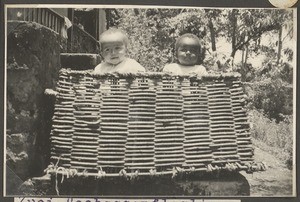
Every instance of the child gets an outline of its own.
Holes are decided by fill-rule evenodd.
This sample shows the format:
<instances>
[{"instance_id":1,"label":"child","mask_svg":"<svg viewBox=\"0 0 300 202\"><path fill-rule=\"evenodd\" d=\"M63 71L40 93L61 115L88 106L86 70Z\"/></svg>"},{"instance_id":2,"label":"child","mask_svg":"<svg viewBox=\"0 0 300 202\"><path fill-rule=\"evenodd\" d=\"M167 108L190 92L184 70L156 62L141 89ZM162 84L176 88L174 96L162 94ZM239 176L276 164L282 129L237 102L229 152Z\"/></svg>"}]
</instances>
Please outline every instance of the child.
<instances>
[{"instance_id":1,"label":"child","mask_svg":"<svg viewBox=\"0 0 300 202\"><path fill-rule=\"evenodd\" d=\"M127 50L129 41L125 33L121 30L115 28L111 28L101 34L99 42L100 42L100 47L101 55L104 61L99 64L95 68L94 72L103 74L108 73L116 72L121 73L132 73L145 72L145 68L143 67L136 61L127 57Z\"/></svg>"},{"instance_id":2,"label":"child","mask_svg":"<svg viewBox=\"0 0 300 202\"><path fill-rule=\"evenodd\" d=\"M196 36L192 34L184 34L176 40L175 47L175 54L177 59L177 63L174 63L168 64L164 67L163 72L169 72L174 74L183 75L194 74L200 75L204 75L208 74L204 66L200 65L202 63L201 54L201 48L200 41L197 36Z\"/></svg>"}]
</instances>

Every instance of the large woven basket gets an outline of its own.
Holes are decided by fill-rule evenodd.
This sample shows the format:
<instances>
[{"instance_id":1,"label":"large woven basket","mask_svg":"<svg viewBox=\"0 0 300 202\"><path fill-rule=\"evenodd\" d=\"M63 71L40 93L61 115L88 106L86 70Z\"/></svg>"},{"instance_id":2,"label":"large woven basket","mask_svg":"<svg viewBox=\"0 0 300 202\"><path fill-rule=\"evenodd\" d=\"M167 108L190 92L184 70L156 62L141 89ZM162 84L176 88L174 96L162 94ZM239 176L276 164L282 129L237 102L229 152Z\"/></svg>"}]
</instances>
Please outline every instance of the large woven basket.
<instances>
[{"instance_id":1,"label":"large woven basket","mask_svg":"<svg viewBox=\"0 0 300 202\"><path fill-rule=\"evenodd\" d=\"M250 137L249 125L244 107L244 95L239 75L233 74L226 74L210 75L202 77L183 77L158 73L150 73L134 75L125 75L115 74L97 75L83 71L61 70L56 90L57 91L51 136L51 159L53 163L52 171L60 167L62 171L80 175L105 176L117 176L131 174L139 175L172 174L179 172L208 171L221 169L236 170L250 170L261 169L253 164L253 150Z\"/></svg>"}]
</instances>

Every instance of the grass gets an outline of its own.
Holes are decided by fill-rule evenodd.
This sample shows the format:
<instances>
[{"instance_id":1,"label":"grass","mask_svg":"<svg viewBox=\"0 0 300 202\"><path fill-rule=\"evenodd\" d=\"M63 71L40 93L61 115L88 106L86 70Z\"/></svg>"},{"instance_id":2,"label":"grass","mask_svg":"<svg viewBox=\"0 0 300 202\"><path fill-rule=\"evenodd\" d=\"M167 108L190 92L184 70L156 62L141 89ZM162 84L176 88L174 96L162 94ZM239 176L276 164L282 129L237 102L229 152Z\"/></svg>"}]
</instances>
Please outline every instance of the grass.
<instances>
[{"instance_id":1,"label":"grass","mask_svg":"<svg viewBox=\"0 0 300 202\"><path fill-rule=\"evenodd\" d=\"M267 151L275 156L285 163L290 170L292 168L293 158L293 135L292 120L291 116L287 116L284 120L278 123L277 124L275 120L271 120L265 116L260 112L256 110L250 110L249 113L249 120L252 124L251 123L251 128L252 136L254 139L253 143L257 146L263 150Z\"/></svg>"}]
</instances>

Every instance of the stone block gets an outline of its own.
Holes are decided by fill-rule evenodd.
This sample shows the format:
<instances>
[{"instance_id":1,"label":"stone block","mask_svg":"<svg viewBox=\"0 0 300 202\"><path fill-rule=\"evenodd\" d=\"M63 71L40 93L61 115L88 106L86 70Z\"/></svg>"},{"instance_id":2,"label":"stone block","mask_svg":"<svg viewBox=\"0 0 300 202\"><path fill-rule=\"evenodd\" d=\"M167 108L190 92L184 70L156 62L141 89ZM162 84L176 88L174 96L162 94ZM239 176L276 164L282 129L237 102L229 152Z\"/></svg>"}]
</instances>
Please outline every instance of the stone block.
<instances>
[{"instance_id":1,"label":"stone block","mask_svg":"<svg viewBox=\"0 0 300 202\"><path fill-rule=\"evenodd\" d=\"M83 70L94 69L96 65L98 65L100 62L100 55L96 54L80 53L61 53L60 57L61 61L61 67L64 68L69 68L73 70Z\"/></svg>"},{"instance_id":2,"label":"stone block","mask_svg":"<svg viewBox=\"0 0 300 202\"><path fill-rule=\"evenodd\" d=\"M98 179L91 177L80 177L68 178L64 177L63 183L61 183L61 177L59 174L57 177L53 176L52 183L59 182L57 185L60 195L117 195L140 196L144 195L151 196L165 195L180 196L250 196L250 187L246 178L237 172L223 172L219 173L214 172L210 173L202 174L179 175L173 178L169 176L140 176L134 179L130 179L121 177L117 178L102 178Z\"/></svg>"},{"instance_id":3,"label":"stone block","mask_svg":"<svg viewBox=\"0 0 300 202\"><path fill-rule=\"evenodd\" d=\"M54 102L44 94L45 89L50 88L54 88L57 82L58 74L60 67L60 55L63 44L61 38L57 33L50 29L37 23L18 21L8 21L7 26L7 84L6 88L7 92L7 96L6 101L7 105L6 146L7 155L6 164L20 179L25 180L30 177L39 175L48 163L49 155L49 136L51 128L51 119L53 115L54 107ZM7 178L7 185L12 178Z\"/></svg>"}]
</instances>

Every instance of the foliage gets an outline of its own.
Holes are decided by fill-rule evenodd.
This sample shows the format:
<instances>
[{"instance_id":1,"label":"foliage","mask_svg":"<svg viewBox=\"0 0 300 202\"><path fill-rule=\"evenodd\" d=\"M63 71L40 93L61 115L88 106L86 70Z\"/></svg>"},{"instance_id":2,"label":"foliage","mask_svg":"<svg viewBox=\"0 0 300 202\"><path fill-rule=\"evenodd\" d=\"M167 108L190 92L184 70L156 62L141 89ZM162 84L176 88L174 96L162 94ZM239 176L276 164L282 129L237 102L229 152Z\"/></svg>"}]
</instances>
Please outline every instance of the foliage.
<instances>
[{"instance_id":1,"label":"foliage","mask_svg":"<svg viewBox=\"0 0 300 202\"><path fill-rule=\"evenodd\" d=\"M290 169L292 167L293 151L293 141L292 120L292 116L285 116L282 122L276 123L277 122L266 117L260 112L256 110L251 110L249 113L249 119L252 124L252 137L261 142L265 143L270 146L270 149L273 154L285 162ZM267 149L264 145L262 149Z\"/></svg>"},{"instance_id":2,"label":"foliage","mask_svg":"<svg viewBox=\"0 0 300 202\"><path fill-rule=\"evenodd\" d=\"M116 26L118 22L119 19L120 21L120 16L117 10L115 9L105 9L106 19L107 20L106 23L107 28Z\"/></svg>"},{"instance_id":3,"label":"foliage","mask_svg":"<svg viewBox=\"0 0 300 202\"><path fill-rule=\"evenodd\" d=\"M117 26L122 29L126 31L129 37L130 41L129 55L137 60L147 69L151 71L160 71L164 64L171 61L172 57L172 51L170 47L173 40L167 36L169 36L168 30L164 29L166 23L165 21L165 17L171 15L166 9L119 9L118 12L120 16Z\"/></svg>"},{"instance_id":4,"label":"foliage","mask_svg":"<svg viewBox=\"0 0 300 202\"><path fill-rule=\"evenodd\" d=\"M292 107L290 106L292 103L292 91L291 87L285 85L285 83L280 79L264 78L263 80L256 82L252 83L251 88L249 88L247 92L250 100L250 104L257 109L261 109L265 115L272 119L274 119L278 122L283 120L283 115L290 114L292 113Z\"/></svg>"},{"instance_id":5,"label":"foliage","mask_svg":"<svg viewBox=\"0 0 300 202\"><path fill-rule=\"evenodd\" d=\"M227 24L226 31L227 29L228 38L232 43L232 51L231 56L234 57L237 50L241 50L244 49L244 46L248 46L252 40L258 44L261 37L263 33L274 30L279 30L283 26L292 26L288 23L292 22L292 12L286 10L280 9L240 9L242 10L233 9L231 10L229 10L228 17L229 22Z\"/></svg>"},{"instance_id":6,"label":"foliage","mask_svg":"<svg viewBox=\"0 0 300 202\"><path fill-rule=\"evenodd\" d=\"M235 66L233 66L233 58L231 57L229 57L223 53L218 52L216 51L211 52L213 53L208 54L207 53L203 62L204 66L206 67L208 71L223 72L228 72L237 71L237 67Z\"/></svg>"},{"instance_id":7,"label":"foliage","mask_svg":"<svg viewBox=\"0 0 300 202\"><path fill-rule=\"evenodd\" d=\"M205 51L208 58L215 58L216 53L216 44L219 38L224 38L231 43L232 49L230 62L233 62L236 51L247 48L250 52L261 50L266 52L260 44L260 40L262 35L271 31L273 36L280 27L290 28L289 37L293 34L292 25L292 12L288 10L278 9L182 9L160 9L156 8L146 9L105 9L108 19L107 23L108 27L116 26L124 30L128 33L132 47L129 50L129 55L137 60L150 71L160 71L166 63L174 62L174 44L176 39L181 35L185 33L192 33L198 36L202 42L203 49L201 57L205 57ZM284 53L292 60L293 51L290 49L284 49ZM220 64L215 63L218 61L209 61L206 58L206 63L216 65L220 68ZM277 56L273 46L269 52L273 51L275 53L271 56L274 60ZM286 35L283 40L287 37Z\"/></svg>"},{"instance_id":8,"label":"foliage","mask_svg":"<svg viewBox=\"0 0 300 202\"><path fill-rule=\"evenodd\" d=\"M257 140L270 146L276 155L291 165L292 161L292 125L291 116L293 112L292 105L293 90L292 86L293 80L293 67L290 63L295 57L292 47L279 47L285 40L293 37L293 14L291 10L277 9L116 9L109 14L115 19L109 20L109 26L116 26L126 31L129 37L131 45L129 49L129 55L140 62L149 71L161 71L165 64L172 62L175 58L174 49L175 40L184 33L193 33L201 39L203 50L204 66L210 71L238 71L242 76L242 81L247 82L246 89L248 96L248 106L251 110L250 119L253 123L253 135ZM254 58L261 56L262 67L258 69L246 59L251 55ZM223 54L215 45L224 41L231 46L228 54ZM234 63L237 51L241 51L243 56L241 63ZM280 57L285 55L288 62L281 62ZM267 44L262 38L268 36L271 40ZM281 37L282 28L289 33Z\"/></svg>"},{"instance_id":9,"label":"foliage","mask_svg":"<svg viewBox=\"0 0 300 202\"><path fill-rule=\"evenodd\" d=\"M219 17L223 11L219 10L210 10L188 9L118 9L118 14L119 16L117 20L110 20L110 22L116 22L112 24L124 30L129 34L131 45L131 49L129 49L129 55L137 60L149 70L154 71L160 71L166 63L173 62L175 57L174 50L174 45L177 38L181 35L187 33L193 33L201 39L203 49L201 57L204 59L205 50L209 47L210 38L207 34L207 28L210 18L216 25L216 37L222 34L221 24L225 22L224 18Z\"/></svg>"},{"instance_id":10,"label":"foliage","mask_svg":"<svg viewBox=\"0 0 300 202\"><path fill-rule=\"evenodd\" d=\"M275 79L279 79L287 85L293 83L293 66L292 68L291 64L287 63L286 62L277 64L273 61L265 61L265 63L263 66L263 67L256 71L256 81L259 80L263 80L267 78Z\"/></svg>"},{"instance_id":11,"label":"foliage","mask_svg":"<svg viewBox=\"0 0 300 202\"><path fill-rule=\"evenodd\" d=\"M280 63L278 64L274 61L266 60L262 68L255 70L248 66L246 71L242 72L242 78L244 78L244 81L248 81L250 85L246 92L249 97L250 106L263 111L263 113L271 119L274 119L278 122L283 120L283 115L291 115L293 112L293 67L288 63Z\"/></svg>"},{"instance_id":12,"label":"foliage","mask_svg":"<svg viewBox=\"0 0 300 202\"><path fill-rule=\"evenodd\" d=\"M292 19L292 13L290 10L278 9L164 9L153 8L149 9L135 9L112 9L106 13L114 19L109 19L109 26L116 26L126 31L130 39L129 56L135 59L143 65L147 70L154 71L161 71L165 64L174 62L175 58L174 49L174 45L177 38L181 35L188 32L197 35L201 40L203 48L203 53L200 57L204 58L203 62L209 71L237 71L241 73L242 77L242 81L253 83L252 87L249 92L250 100L252 106L258 109L262 109L269 118L273 118L278 121L282 120L281 114L291 114L292 111L289 106L292 99L292 95L291 86L293 78L293 67L287 63L278 63L273 61L278 61L278 50L276 50L276 43L272 42L269 45L261 44L261 37L263 34L278 38L277 35L279 28L283 27L290 31L282 40L292 36L293 32ZM231 57L215 50L215 44L220 37L225 39L232 44L232 50ZM266 58L261 69L255 69L251 63L247 63L247 54L259 55L264 54ZM246 50L245 57L241 63L234 64L234 55L237 50ZM293 57L293 49L286 48L282 51L290 61Z\"/></svg>"}]
</instances>

